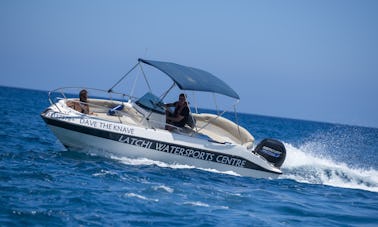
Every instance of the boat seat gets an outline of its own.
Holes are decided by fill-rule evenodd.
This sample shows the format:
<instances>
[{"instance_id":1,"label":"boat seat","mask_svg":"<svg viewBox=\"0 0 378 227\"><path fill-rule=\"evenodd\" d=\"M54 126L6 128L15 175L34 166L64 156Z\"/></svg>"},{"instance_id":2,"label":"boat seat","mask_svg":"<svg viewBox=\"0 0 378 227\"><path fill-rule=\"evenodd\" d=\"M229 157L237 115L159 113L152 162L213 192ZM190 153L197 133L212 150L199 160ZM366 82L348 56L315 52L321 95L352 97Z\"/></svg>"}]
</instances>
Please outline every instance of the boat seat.
<instances>
[{"instance_id":1,"label":"boat seat","mask_svg":"<svg viewBox=\"0 0 378 227\"><path fill-rule=\"evenodd\" d=\"M240 144L248 148L252 147L254 141L254 137L244 128L227 119L223 117L213 114L194 114L193 112L193 116L196 120L197 124L197 128L200 129L200 132L219 142L232 142ZM202 129L200 128L206 126Z\"/></svg>"}]
</instances>

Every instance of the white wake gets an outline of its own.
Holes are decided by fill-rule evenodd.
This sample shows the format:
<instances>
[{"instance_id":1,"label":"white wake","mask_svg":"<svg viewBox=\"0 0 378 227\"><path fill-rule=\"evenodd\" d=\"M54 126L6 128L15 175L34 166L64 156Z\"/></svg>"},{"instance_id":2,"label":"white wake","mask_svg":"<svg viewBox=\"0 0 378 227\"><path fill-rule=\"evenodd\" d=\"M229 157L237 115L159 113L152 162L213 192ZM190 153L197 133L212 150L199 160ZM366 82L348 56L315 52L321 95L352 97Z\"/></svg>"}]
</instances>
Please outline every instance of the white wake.
<instances>
[{"instance_id":1,"label":"white wake","mask_svg":"<svg viewBox=\"0 0 378 227\"><path fill-rule=\"evenodd\" d=\"M378 192L378 171L372 168L368 169L356 168L351 167L344 163L332 160L332 158L320 155L316 155L316 147L305 145L299 148L298 148L286 143L285 145L287 152L286 159L282 167L284 174L279 178L284 179L292 179L299 182L317 184L321 184L338 187L347 188L367 190L369 191Z\"/></svg>"}]
</instances>

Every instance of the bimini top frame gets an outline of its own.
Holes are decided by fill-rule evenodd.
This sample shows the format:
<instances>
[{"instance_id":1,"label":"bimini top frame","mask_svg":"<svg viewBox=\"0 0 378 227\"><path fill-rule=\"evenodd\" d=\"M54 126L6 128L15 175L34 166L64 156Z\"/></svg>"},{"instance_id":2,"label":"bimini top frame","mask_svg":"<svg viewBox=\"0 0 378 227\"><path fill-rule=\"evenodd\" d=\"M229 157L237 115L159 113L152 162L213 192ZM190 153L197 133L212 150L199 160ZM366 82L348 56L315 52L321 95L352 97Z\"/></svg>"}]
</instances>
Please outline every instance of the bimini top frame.
<instances>
[{"instance_id":1,"label":"bimini top frame","mask_svg":"<svg viewBox=\"0 0 378 227\"><path fill-rule=\"evenodd\" d=\"M163 99L176 84L181 90L186 90L208 92L220 94L236 99L236 103L233 105L235 114L236 122L237 120L236 106L238 103L240 98L238 94L228 85L223 81L210 73L203 70L174 63L150 60L143 59L139 58L138 63L131 68L113 87L108 90L109 93L113 92L113 88L117 86L122 80L138 66L138 64L143 63L151 66L159 70L169 76L173 80L173 84L165 93L162 98ZM224 114L226 111L221 112L223 113L218 113L218 117ZM238 122L235 123L239 126ZM201 130L202 128L197 130Z\"/></svg>"},{"instance_id":2,"label":"bimini top frame","mask_svg":"<svg viewBox=\"0 0 378 227\"><path fill-rule=\"evenodd\" d=\"M191 67L180 65L175 63L158 61L148 60L143 59L139 58L138 63L123 76L113 87L108 90L108 92L112 92L112 89L116 86L132 71L136 68L139 63L143 63L152 66L161 71L170 77L177 86L182 90L202 91L207 92L211 92L221 94L239 100L239 95L229 86L226 83L210 73L203 70Z\"/></svg>"}]
</instances>

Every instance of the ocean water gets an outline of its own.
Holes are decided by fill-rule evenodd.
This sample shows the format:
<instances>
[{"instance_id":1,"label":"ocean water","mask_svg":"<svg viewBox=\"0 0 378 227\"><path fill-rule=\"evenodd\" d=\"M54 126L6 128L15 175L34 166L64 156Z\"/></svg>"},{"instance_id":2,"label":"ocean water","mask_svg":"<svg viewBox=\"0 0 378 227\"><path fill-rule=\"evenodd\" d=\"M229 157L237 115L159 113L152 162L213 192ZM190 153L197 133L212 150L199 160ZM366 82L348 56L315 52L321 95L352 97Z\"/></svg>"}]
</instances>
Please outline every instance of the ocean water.
<instances>
[{"instance_id":1,"label":"ocean water","mask_svg":"<svg viewBox=\"0 0 378 227\"><path fill-rule=\"evenodd\" d=\"M207 169L197 169L191 166L168 164L145 159L105 158L88 153L66 150L47 127L39 115L48 105L47 92L4 87L0 87L0 184L0 226L74 226L78 225L91 226L179 226L281 226L294 225L317 226L378 226L378 129L253 115L249 114L239 114L239 122L253 134L258 142L266 137L278 138L284 142L287 149L287 158L282 167L284 174L275 180L242 177L232 173L221 173Z\"/></svg>"}]
</instances>

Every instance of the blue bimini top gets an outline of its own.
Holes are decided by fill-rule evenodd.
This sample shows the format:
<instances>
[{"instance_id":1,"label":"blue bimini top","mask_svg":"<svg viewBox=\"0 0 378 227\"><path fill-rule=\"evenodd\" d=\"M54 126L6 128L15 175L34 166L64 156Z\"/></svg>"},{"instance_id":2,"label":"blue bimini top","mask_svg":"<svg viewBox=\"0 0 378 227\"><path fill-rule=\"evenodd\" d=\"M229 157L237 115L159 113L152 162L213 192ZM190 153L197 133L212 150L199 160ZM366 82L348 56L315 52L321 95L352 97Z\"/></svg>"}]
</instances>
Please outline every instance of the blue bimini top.
<instances>
[{"instance_id":1,"label":"blue bimini top","mask_svg":"<svg viewBox=\"0 0 378 227\"><path fill-rule=\"evenodd\" d=\"M197 91L212 92L225 95L236 99L240 99L238 94L229 86L224 82L215 76L210 73L203 70L185 66L174 63L157 61L148 60L142 59L138 59L138 61L154 67L168 75L177 85L181 90L192 90Z\"/></svg>"}]
</instances>

